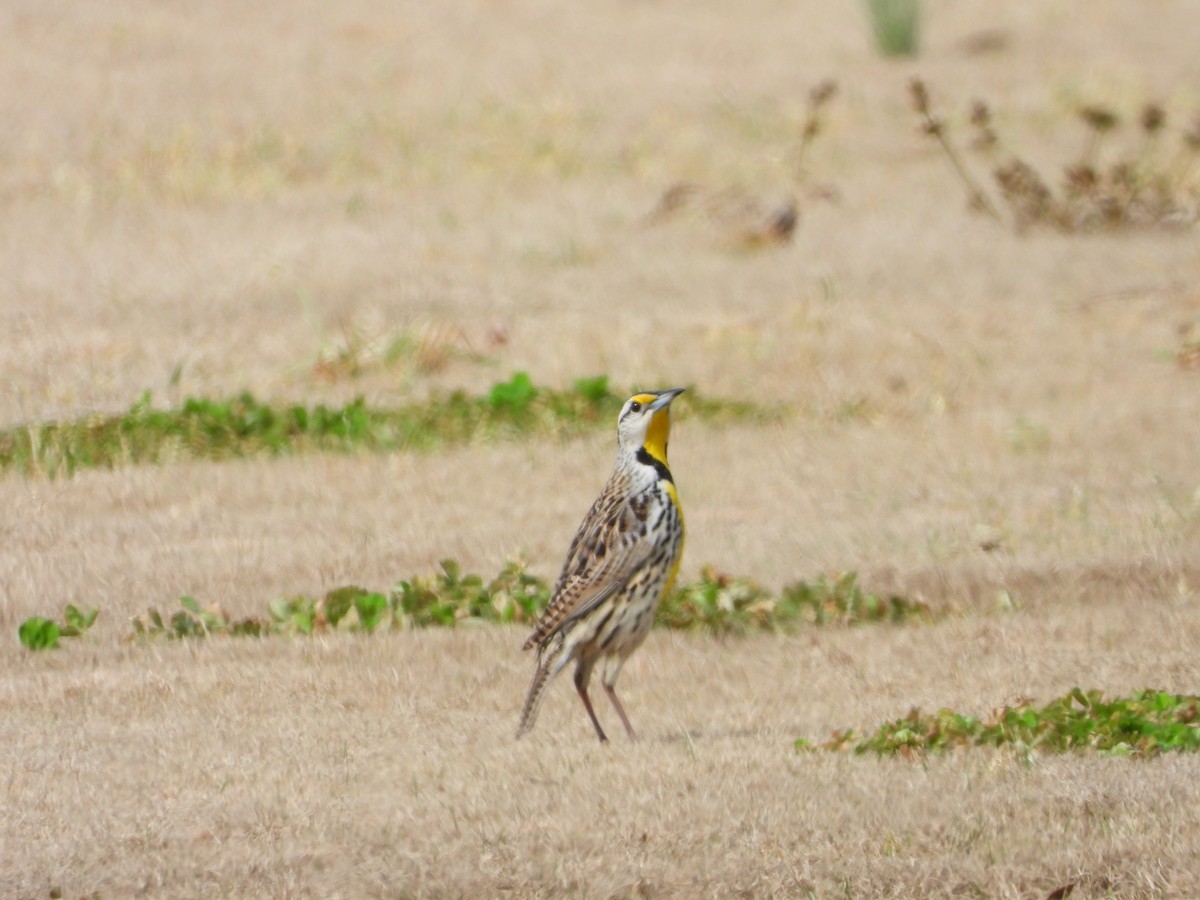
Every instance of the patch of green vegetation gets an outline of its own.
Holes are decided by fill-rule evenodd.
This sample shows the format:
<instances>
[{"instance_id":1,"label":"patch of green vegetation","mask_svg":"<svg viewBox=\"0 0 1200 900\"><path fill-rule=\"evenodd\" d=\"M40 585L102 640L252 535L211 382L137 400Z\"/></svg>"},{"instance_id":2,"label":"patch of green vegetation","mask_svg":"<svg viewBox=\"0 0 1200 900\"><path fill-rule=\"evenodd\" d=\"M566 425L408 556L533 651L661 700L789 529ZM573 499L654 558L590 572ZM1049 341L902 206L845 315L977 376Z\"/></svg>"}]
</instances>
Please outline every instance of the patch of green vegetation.
<instances>
[{"instance_id":1,"label":"patch of green vegetation","mask_svg":"<svg viewBox=\"0 0 1200 900\"><path fill-rule=\"evenodd\" d=\"M538 388L534 387L528 374L524 372L517 372L509 382L496 383L488 394L488 403L492 409L501 410L517 413L523 413L530 407L539 394ZM604 400L603 394L598 400Z\"/></svg>"},{"instance_id":2,"label":"patch of green vegetation","mask_svg":"<svg viewBox=\"0 0 1200 900\"><path fill-rule=\"evenodd\" d=\"M535 387L527 373L517 372L509 381L498 383L480 397L461 392L393 409L370 407L361 397L341 407L270 404L245 393L226 401L190 397L177 407L154 408L147 392L124 415L95 415L73 421L22 426L0 430L0 470L15 470L28 474L69 475L81 468L163 463L181 459L213 460L288 453L423 450L480 440L538 435L567 437L612 421L626 397L609 389L607 376L578 380L567 390ZM747 402L706 399L689 390L679 405L684 413L712 421L767 420L776 414Z\"/></svg>"},{"instance_id":3,"label":"patch of green vegetation","mask_svg":"<svg viewBox=\"0 0 1200 900\"><path fill-rule=\"evenodd\" d=\"M40 617L32 617L27 619L20 625L18 634L21 644L30 650L38 650L53 649L57 647L60 634L60 626L53 621Z\"/></svg>"},{"instance_id":4,"label":"patch of green vegetation","mask_svg":"<svg viewBox=\"0 0 1200 900\"><path fill-rule=\"evenodd\" d=\"M236 620L216 605L203 610L191 596L180 599L181 609L167 619L155 609L133 621L134 638L161 637L176 639L213 635L262 636L273 634L307 634L328 629L369 632L379 629L402 630L417 627L452 627L488 623L533 623L551 599L551 583L530 573L522 561L511 561L490 581L476 574L464 574L456 561L442 560L439 574L399 581L387 595L355 586L340 587L318 598L299 595L271 602L267 616ZM706 569L699 582L675 588L659 607L656 626L681 630L698 630L717 635L739 635L759 631L788 631L808 625L844 625L929 619L932 614L926 605L895 596L881 597L861 590L853 573L789 585L780 596L773 595L746 578L735 578Z\"/></svg>"},{"instance_id":5,"label":"patch of green vegetation","mask_svg":"<svg viewBox=\"0 0 1200 900\"><path fill-rule=\"evenodd\" d=\"M57 648L59 638L78 637L91 628L100 612L97 608L91 608L85 611L70 603L64 609L64 620L61 624L52 620L41 617L29 617L19 626L18 635L21 644L30 650L43 650Z\"/></svg>"},{"instance_id":6,"label":"patch of green vegetation","mask_svg":"<svg viewBox=\"0 0 1200 900\"><path fill-rule=\"evenodd\" d=\"M513 560L490 582L475 574L463 575L458 562L443 559L439 574L399 581L390 593L384 594L356 586L345 586L332 590L318 598L302 595L279 599L269 604L267 616L235 620L217 605L202 609L195 599L183 596L180 602L182 609L166 619L155 609L133 620L133 639L157 638L178 639L223 635L230 636L305 635L328 630L371 633L381 629L402 630L415 627L452 626L490 622L532 621L549 600L548 584L527 572L523 563Z\"/></svg>"},{"instance_id":7,"label":"patch of green vegetation","mask_svg":"<svg viewBox=\"0 0 1200 900\"><path fill-rule=\"evenodd\" d=\"M432 577L415 577L397 584L392 594L406 626L452 626L462 623L498 622L505 623L533 621L550 600L550 586L546 581L529 573L522 561L510 561L495 578L486 583L479 575L462 575L460 565L451 559L440 562L442 572Z\"/></svg>"},{"instance_id":8,"label":"patch of green vegetation","mask_svg":"<svg viewBox=\"0 0 1200 900\"><path fill-rule=\"evenodd\" d=\"M272 635L305 635L330 630L371 633L376 631L498 623L533 623L551 600L552 584L529 572L523 560L511 561L490 581L477 574L464 574L457 561L442 560L439 573L398 581L388 594L356 586L342 586L317 597L299 594L270 602L266 615L236 619L218 605L203 606L193 596L180 597L180 608L167 616L153 608L132 620L132 640L202 638L210 636L261 637ZM861 590L854 573L793 583L775 596L749 579L726 576L706 567L699 581L675 588L660 605L655 624L664 628L701 631L716 635L738 635L764 631L786 632L809 626L928 620L933 616L927 605L894 595L883 597ZM58 637L82 633L95 621L97 610L82 613L69 605L64 626L34 618L22 626L22 643L33 649L53 645Z\"/></svg>"},{"instance_id":9,"label":"patch of green vegetation","mask_svg":"<svg viewBox=\"0 0 1200 900\"><path fill-rule=\"evenodd\" d=\"M859 738L851 731L837 732L821 749L911 757L939 753L961 747L1010 747L1027 754L1035 751L1061 753L1078 750L1094 750L1106 755L1145 757L1168 751L1192 751L1200 749L1200 696L1173 694L1155 689L1105 701L1100 691L1076 688L1040 708L1027 699L1004 707L983 720L946 709L928 715L915 708L907 716L881 725L873 734ZM811 750L815 746L803 738L795 743L799 750Z\"/></svg>"},{"instance_id":10,"label":"patch of green vegetation","mask_svg":"<svg viewBox=\"0 0 1200 900\"><path fill-rule=\"evenodd\" d=\"M263 627L262 620L251 618L233 621L227 612L215 605L203 609L193 597L185 596L180 598L181 609L166 619L155 609L149 609L146 618L136 617L132 620L134 638L155 637L162 636L170 639L201 638L216 634L234 636L261 636L269 631Z\"/></svg>"},{"instance_id":11,"label":"patch of green vegetation","mask_svg":"<svg viewBox=\"0 0 1200 900\"><path fill-rule=\"evenodd\" d=\"M865 591L858 585L856 573L850 571L831 578L821 577L813 581L799 581L786 586L778 595L770 593L751 580L729 576L706 567L697 583L676 588L660 604L656 620L658 625L679 629L698 629L717 634L742 634L754 631L789 631L807 625L850 625L874 622L902 622L912 619L929 621L934 615L926 604L895 595L881 596Z\"/></svg>"}]
</instances>

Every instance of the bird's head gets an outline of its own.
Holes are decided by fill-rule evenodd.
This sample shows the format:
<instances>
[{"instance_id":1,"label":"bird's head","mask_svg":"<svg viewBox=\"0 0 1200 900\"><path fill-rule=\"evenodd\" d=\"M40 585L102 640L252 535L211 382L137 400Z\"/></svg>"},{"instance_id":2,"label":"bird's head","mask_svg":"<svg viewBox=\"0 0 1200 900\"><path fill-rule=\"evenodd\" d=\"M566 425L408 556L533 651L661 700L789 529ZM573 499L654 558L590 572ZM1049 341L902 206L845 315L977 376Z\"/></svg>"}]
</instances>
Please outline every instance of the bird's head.
<instances>
[{"instance_id":1,"label":"bird's head","mask_svg":"<svg viewBox=\"0 0 1200 900\"><path fill-rule=\"evenodd\" d=\"M629 398L623 406L618 419L619 446L633 454L643 449L653 458L666 465L667 460L667 447L670 426L669 405L685 389L679 388L669 390L638 393Z\"/></svg>"}]
</instances>

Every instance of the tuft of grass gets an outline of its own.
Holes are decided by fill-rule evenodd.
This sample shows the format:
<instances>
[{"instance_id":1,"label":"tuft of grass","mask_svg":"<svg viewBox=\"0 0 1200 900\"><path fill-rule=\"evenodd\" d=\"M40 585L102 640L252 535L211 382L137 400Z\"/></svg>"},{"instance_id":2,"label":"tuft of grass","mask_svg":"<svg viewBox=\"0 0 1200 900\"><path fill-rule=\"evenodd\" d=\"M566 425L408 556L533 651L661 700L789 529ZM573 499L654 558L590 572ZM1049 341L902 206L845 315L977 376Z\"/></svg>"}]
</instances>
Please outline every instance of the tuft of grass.
<instances>
[{"instance_id":1,"label":"tuft of grass","mask_svg":"<svg viewBox=\"0 0 1200 900\"><path fill-rule=\"evenodd\" d=\"M966 747L1010 747L1022 753L1092 750L1106 755L1146 757L1169 751L1194 751L1200 748L1200 696L1174 694L1159 690L1144 690L1131 695L1106 700L1100 691L1077 688L1041 707L1027 698L1003 707L983 719L945 709L928 715L915 708L902 718L882 724L872 734L859 738L850 730L835 733L821 748L858 754L897 755L910 758ZM813 743L803 739L795 742L798 750L813 750Z\"/></svg>"},{"instance_id":2,"label":"tuft of grass","mask_svg":"<svg viewBox=\"0 0 1200 900\"><path fill-rule=\"evenodd\" d=\"M1178 133L1179 145L1172 155L1162 149L1162 135L1168 126L1166 112L1156 103L1146 103L1136 121L1141 137L1102 160L1102 148L1123 125L1119 116L1107 107L1087 104L1076 111L1087 132L1082 154L1062 166L1062 185L1056 190L1029 161L1014 153L994 165L992 175L1016 231L1033 227L1048 227L1068 234L1132 228L1173 228L1193 225L1200 216L1200 192L1192 176L1200 150L1200 118ZM947 122L933 113L928 87L918 78L909 84L911 101L924 133L936 139L967 192L970 207L1002 222L1003 218L976 181L949 139ZM971 146L993 155L1000 143L988 104L975 100L968 119L976 134Z\"/></svg>"},{"instance_id":3,"label":"tuft of grass","mask_svg":"<svg viewBox=\"0 0 1200 900\"><path fill-rule=\"evenodd\" d=\"M919 50L921 10L920 0L865 0L876 47L880 53L887 57L916 56Z\"/></svg>"},{"instance_id":4,"label":"tuft of grass","mask_svg":"<svg viewBox=\"0 0 1200 900\"><path fill-rule=\"evenodd\" d=\"M59 638L77 637L87 632L93 625L99 613L97 608L81 610L71 603L64 608L64 618L62 624L42 617L31 617L22 622L18 630L18 637L21 644L30 650L36 651L57 648Z\"/></svg>"},{"instance_id":5,"label":"tuft of grass","mask_svg":"<svg viewBox=\"0 0 1200 900\"><path fill-rule=\"evenodd\" d=\"M456 561L442 560L439 573L399 581L386 595L356 586L340 587L319 597L300 595L272 601L265 616L235 620L219 606L201 607L192 596L180 599L181 609L167 618L154 609L133 620L133 639L158 638L177 639L206 637L210 635L240 636L295 635L330 630L360 632L499 623L533 623L551 599L552 584L529 572L523 561L511 561L492 579L465 573ZM897 596L881 597L861 590L853 573L794 583L775 596L748 579L722 575L706 567L699 582L677 588L659 605L655 626L718 635L740 635L758 631L792 631L805 626L839 625L931 619L932 614L926 605Z\"/></svg>"},{"instance_id":6,"label":"tuft of grass","mask_svg":"<svg viewBox=\"0 0 1200 900\"><path fill-rule=\"evenodd\" d=\"M480 397L461 392L397 408L372 408L360 397L341 407L271 404L246 393L224 400L190 397L176 407L154 408L148 391L122 415L94 415L72 421L20 426L0 430L0 471L13 470L30 475L69 475L82 468L114 468L122 465L163 463L183 459L214 460L289 453L424 450L475 441L539 435L566 438L611 421L626 397L611 390L606 376L578 380L567 390L535 387L527 373L519 372ZM718 423L734 420L768 420L776 414L748 402L707 399L690 390L679 405L684 412Z\"/></svg>"}]
</instances>

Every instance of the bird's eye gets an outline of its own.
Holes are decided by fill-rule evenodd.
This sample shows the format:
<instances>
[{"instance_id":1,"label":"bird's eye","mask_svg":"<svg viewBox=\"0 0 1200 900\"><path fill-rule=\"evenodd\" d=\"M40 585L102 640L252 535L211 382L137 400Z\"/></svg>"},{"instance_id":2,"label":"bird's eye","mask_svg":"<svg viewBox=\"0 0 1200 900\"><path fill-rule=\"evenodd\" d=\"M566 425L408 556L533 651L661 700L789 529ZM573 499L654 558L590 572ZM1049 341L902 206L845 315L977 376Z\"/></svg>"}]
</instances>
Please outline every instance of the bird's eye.
<instances>
[{"instance_id":1,"label":"bird's eye","mask_svg":"<svg viewBox=\"0 0 1200 900\"><path fill-rule=\"evenodd\" d=\"M638 412L643 408L640 402L635 401L630 404L630 412Z\"/></svg>"}]
</instances>

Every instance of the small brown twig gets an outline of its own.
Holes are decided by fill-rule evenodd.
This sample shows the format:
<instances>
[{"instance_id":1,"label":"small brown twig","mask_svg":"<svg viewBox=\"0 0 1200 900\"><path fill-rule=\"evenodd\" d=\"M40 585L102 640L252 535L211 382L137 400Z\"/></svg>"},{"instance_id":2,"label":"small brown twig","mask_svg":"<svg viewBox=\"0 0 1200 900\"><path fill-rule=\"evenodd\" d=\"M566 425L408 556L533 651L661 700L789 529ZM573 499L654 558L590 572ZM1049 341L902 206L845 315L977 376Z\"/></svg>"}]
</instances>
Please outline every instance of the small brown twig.
<instances>
[{"instance_id":1,"label":"small brown twig","mask_svg":"<svg viewBox=\"0 0 1200 900\"><path fill-rule=\"evenodd\" d=\"M922 129L924 133L937 139L947 157L966 188L970 208L983 212L997 221L1001 221L1002 217L969 173L946 136L944 122L932 114L927 86L920 78L913 78L909 84L910 94L914 108L922 120Z\"/></svg>"},{"instance_id":2,"label":"small brown twig","mask_svg":"<svg viewBox=\"0 0 1200 900\"><path fill-rule=\"evenodd\" d=\"M795 167L798 177L803 178L803 163L810 146L822 129L821 113L824 106L836 95L838 88L836 81L827 79L814 86L809 92L806 116L802 130L800 144L797 151Z\"/></svg>"}]
</instances>

